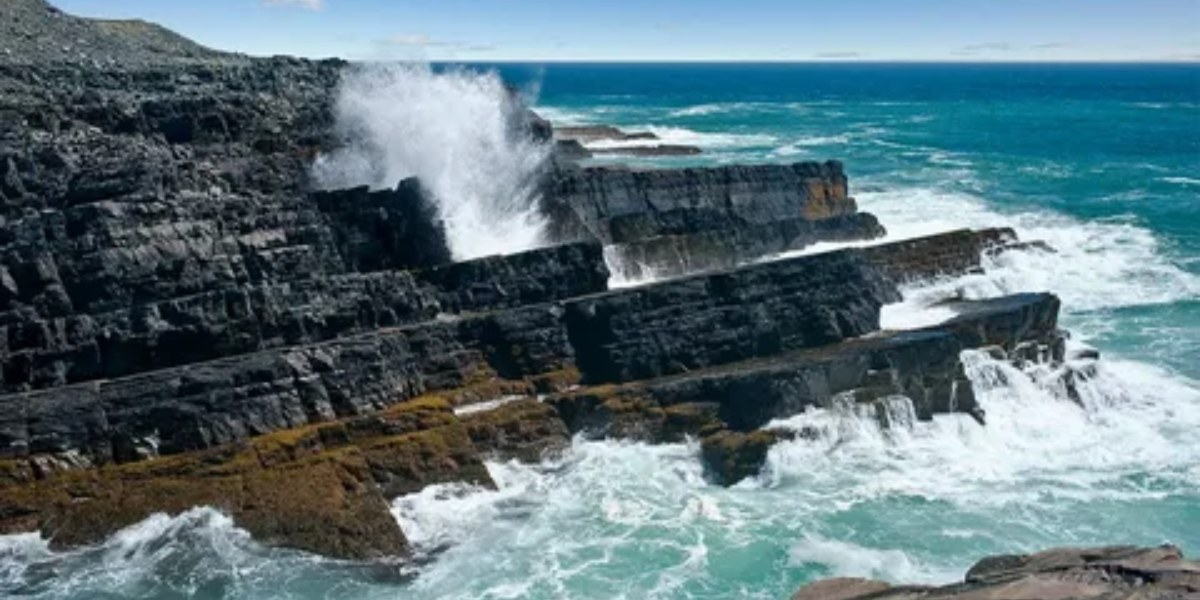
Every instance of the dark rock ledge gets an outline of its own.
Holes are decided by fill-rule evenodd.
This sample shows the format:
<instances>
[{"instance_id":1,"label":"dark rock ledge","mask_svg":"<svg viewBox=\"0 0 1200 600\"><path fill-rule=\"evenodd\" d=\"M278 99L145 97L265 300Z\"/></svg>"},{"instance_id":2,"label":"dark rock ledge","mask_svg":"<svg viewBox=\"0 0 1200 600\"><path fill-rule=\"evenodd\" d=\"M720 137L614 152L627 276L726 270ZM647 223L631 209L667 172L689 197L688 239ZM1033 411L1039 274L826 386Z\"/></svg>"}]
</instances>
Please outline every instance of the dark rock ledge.
<instances>
[{"instance_id":1,"label":"dark rock ledge","mask_svg":"<svg viewBox=\"0 0 1200 600\"><path fill-rule=\"evenodd\" d=\"M833 579L810 584L795 594L791 600L1129 600L1193 600L1200 597L1200 563L1186 560L1179 549L1171 546L1148 548L1118 546L1088 549L1063 548L1030 555L993 556L982 560L969 570L963 582L944 586L897 585L860 579Z\"/></svg>"},{"instance_id":2,"label":"dark rock ledge","mask_svg":"<svg viewBox=\"0 0 1200 600\"><path fill-rule=\"evenodd\" d=\"M651 132L626 132L613 126L567 126L554 128L554 135L558 151L574 159L585 159L597 156L658 157L679 156L692 156L702 154L702 149L695 146L653 143L618 146L587 147L588 143L603 142L654 142L660 139L657 135Z\"/></svg>"},{"instance_id":3,"label":"dark rock ledge","mask_svg":"<svg viewBox=\"0 0 1200 600\"><path fill-rule=\"evenodd\" d=\"M763 258L823 241L865 241L883 236L883 227L855 204L840 162L647 171L581 167L560 150L544 168L542 210L551 223L552 246L524 253L454 264L429 194L416 179L386 190L313 191L308 173L315 156L337 148L331 109L345 62L250 58L210 51L144 22L96 22L63 14L40 0L0 1L0 326L0 533L39 531L60 548L89 544L157 512L176 513L201 505L219 507L263 542L348 559L407 558L409 545L388 509L390 500L440 482L493 486L484 462L491 457L535 461L568 446L573 435L669 442L695 437L713 482L727 485L759 473L769 446L790 434L762 429L775 418L846 403L875 407L886 427L885 400L911 398L918 418L962 412L984 422L964 374L960 352L978 348L1010 361L1063 361L1057 297L1037 293L953 306L959 318L918 332L880 332L881 306L900 300L902 283L978 271L985 255L1019 245L1011 230L958 231L916 240L767 262ZM669 278L640 288L608 290L609 261L630 275ZM521 111L513 132L550 143L551 125Z\"/></svg>"}]
</instances>

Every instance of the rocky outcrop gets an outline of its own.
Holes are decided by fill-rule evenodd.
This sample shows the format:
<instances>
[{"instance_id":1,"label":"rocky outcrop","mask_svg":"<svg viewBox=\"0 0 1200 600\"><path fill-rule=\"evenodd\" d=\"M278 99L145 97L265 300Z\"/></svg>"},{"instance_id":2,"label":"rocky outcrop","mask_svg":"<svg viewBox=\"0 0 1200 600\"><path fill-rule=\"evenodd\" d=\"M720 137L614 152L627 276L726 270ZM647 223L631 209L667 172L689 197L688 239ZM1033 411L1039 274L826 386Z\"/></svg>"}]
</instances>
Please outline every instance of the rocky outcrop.
<instances>
[{"instance_id":1,"label":"rocky outcrop","mask_svg":"<svg viewBox=\"0 0 1200 600\"><path fill-rule=\"evenodd\" d=\"M724 229L735 223L765 223L803 217L813 221L857 213L857 205L847 194L847 180L840 162L785 165L739 166L669 170L636 170L608 167L561 170L550 184L548 203L567 206L575 214L578 225L606 244L623 244L661 235L674 235Z\"/></svg>"},{"instance_id":2,"label":"rocky outcrop","mask_svg":"<svg viewBox=\"0 0 1200 600\"><path fill-rule=\"evenodd\" d=\"M797 260L780 261L714 275L695 277L570 301L565 306L565 319L580 371L588 383L622 382L662 376L799 349L823 346L879 330L879 310L884 304L900 300L899 296L857 252L844 251Z\"/></svg>"},{"instance_id":3,"label":"rocky outcrop","mask_svg":"<svg viewBox=\"0 0 1200 600\"><path fill-rule=\"evenodd\" d=\"M1059 549L1031 555L989 557L976 564L967 574L963 582L945 586L892 585L888 583L856 579L833 579L810 584L795 594L791 600L949 600L961 599L1020 600L1036 599L1075 600L1105 599L1122 600L1179 600L1200 596L1200 563L1187 560L1177 547L1142 548L1117 546L1088 549Z\"/></svg>"},{"instance_id":4,"label":"rocky outcrop","mask_svg":"<svg viewBox=\"0 0 1200 600\"><path fill-rule=\"evenodd\" d=\"M545 205L552 222L552 236L559 240L596 239L608 246L611 264L630 280L651 276L660 278L731 267L772 254L798 250L821 241L856 241L881 237L885 230L872 215L859 214L856 202L848 196L847 179L839 162L643 171L617 167L563 168L555 170L547 185Z\"/></svg>"},{"instance_id":5,"label":"rocky outcrop","mask_svg":"<svg viewBox=\"0 0 1200 600\"><path fill-rule=\"evenodd\" d=\"M877 245L862 249L869 259L881 268L885 274L898 284L910 283L942 277L960 276L981 269L981 258L1002 252L1018 243L1016 234L1012 229L961 230L925 237Z\"/></svg>"},{"instance_id":6,"label":"rocky outcrop","mask_svg":"<svg viewBox=\"0 0 1200 600\"><path fill-rule=\"evenodd\" d=\"M214 506L229 512L238 524L263 541L349 559L375 559L407 556L407 542L391 514L387 500L435 483L455 481L492 485L464 426L454 416L445 400L429 397L372 416L289 431L182 456L90 470L70 469L55 473L50 463L0 462L0 533L39 527L59 548L97 541L156 512L180 513L197 506Z\"/></svg>"},{"instance_id":7,"label":"rocky outcrop","mask_svg":"<svg viewBox=\"0 0 1200 600\"><path fill-rule=\"evenodd\" d=\"M964 413L981 422L985 419L963 370L962 351L992 345L1007 349L1051 343L1045 360L1062 362L1056 318L1060 301L1047 293L954 305L961 314L947 323L924 330L877 335L669 377L605 387L587 388L548 398L572 431L599 437L623 437L658 442L680 441L686 436L702 438L705 459L715 480L728 485L758 473L767 455L763 449L788 434L759 431L774 419L790 417L815 408L831 409L843 402L876 407L884 414L888 400L902 396L912 402L917 418L927 420L938 414Z\"/></svg>"}]
</instances>

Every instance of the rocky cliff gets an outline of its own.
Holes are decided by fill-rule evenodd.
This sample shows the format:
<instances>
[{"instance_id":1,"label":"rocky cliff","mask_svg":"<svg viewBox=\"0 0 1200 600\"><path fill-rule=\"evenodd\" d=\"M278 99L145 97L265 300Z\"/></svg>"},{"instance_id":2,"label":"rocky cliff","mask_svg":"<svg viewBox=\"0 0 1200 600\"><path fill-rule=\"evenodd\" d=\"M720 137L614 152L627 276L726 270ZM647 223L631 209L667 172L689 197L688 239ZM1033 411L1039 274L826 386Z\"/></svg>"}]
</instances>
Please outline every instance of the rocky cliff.
<instances>
[{"instance_id":1,"label":"rocky cliff","mask_svg":"<svg viewBox=\"0 0 1200 600\"><path fill-rule=\"evenodd\" d=\"M977 348L1014 361L1063 359L1057 297L1039 294L951 305L959 317L922 331L880 332L880 309L901 299L900 284L979 269L985 256L1015 242L1011 231L965 231L881 246L764 262L764 256L821 241L874 238L883 232L875 218L857 210L838 162L655 171L583 168L560 155L546 166L542 205L559 244L520 254L453 263L432 197L419 181L406 180L389 189L312 190L308 171L316 155L336 147L331 108L344 62L244 58L203 49L150 25L76 20L37 0L2 0L5 51L0 67L0 532L40 531L61 548L90 543L157 512L176 513L198 505L217 506L264 542L355 560L407 556L407 544L387 502L435 483L493 484L483 461L492 457L535 461L567 446L572 435L624 437L660 442L697 438L713 481L727 485L758 473L770 445L789 433L763 429L774 418L851 403L887 415L887 402L906 397L920 419L958 411L985 422L963 373L962 351ZM676 279L610 291L610 262ZM534 118L519 133L550 143L550 125ZM69 37L92 50L37 52Z\"/></svg>"},{"instance_id":2,"label":"rocky cliff","mask_svg":"<svg viewBox=\"0 0 1200 600\"><path fill-rule=\"evenodd\" d=\"M848 194L848 182L841 163L833 162L667 170L636 170L622 167L558 168L551 173L545 195L546 212L553 216L551 238L561 241L597 240L609 247L609 255L621 275L629 279L659 278L731 267L766 256L803 248L819 242L871 240L887 233L873 215L858 212L857 204Z\"/></svg>"}]
</instances>

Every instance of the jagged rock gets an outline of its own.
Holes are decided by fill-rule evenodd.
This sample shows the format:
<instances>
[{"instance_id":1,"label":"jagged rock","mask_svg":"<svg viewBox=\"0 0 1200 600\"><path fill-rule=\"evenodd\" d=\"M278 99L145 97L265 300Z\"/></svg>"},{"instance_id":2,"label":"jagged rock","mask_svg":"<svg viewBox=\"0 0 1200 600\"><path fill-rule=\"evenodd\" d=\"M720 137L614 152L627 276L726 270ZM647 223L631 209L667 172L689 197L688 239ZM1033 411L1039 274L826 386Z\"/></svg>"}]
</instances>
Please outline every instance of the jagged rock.
<instances>
[{"instance_id":1,"label":"jagged rock","mask_svg":"<svg viewBox=\"0 0 1200 600\"><path fill-rule=\"evenodd\" d=\"M945 586L894 586L888 583L849 579L833 579L810 584L793 596L793 600L960 600L977 599L1005 600L1051 599L1064 600L1110 599L1129 600L1173 600L1194 598L1200 589L1200 563L1185 560L1178 547L1165 546L1157 548L1111 547L1088 549L1059 549L1032 555L989 557L976 564L968 573L964 582Z\"/></svg>"}]
</instances>

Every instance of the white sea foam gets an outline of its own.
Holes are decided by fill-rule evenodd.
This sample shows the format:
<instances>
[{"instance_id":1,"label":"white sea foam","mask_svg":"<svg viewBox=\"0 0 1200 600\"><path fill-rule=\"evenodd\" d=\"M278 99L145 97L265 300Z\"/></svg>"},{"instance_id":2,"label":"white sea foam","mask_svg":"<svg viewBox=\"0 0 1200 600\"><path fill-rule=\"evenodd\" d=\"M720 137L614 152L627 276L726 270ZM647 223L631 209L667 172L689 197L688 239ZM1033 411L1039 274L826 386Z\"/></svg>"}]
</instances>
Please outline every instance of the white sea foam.
<instances>
[{"instance_id":1,"label":"white sea foam","mask_svg":"<svg viewBox=\"0 0 1200 600\"><path fill-rule=\"evenodd\" d=\"M1200 179L1185 177L1164 177L1159 179L1159 181L1192 187L1193 186L1200 186Z\"/></svg>"},{"instance_id":2,"label":"white sea foam","mask_svg":"<svg viewBox=\"0 0 1200 600\"><path fill-rule=\"evenodd\" d=\"M1055 213L1038 211L1004 214L992 210L979 198L959 192L942 191L930 188L902 188L881 192L864 192L857 194L860 208L878 215L889 231L888 240L906 239L966 227L1013 227L1024 240L1043 240L1057 251L1052 253L1035 250L1005 254L987 264L988 277L966 279L956 283L969 298L991 297L1007 293L1052 291L1061 296L1067 311L1085 312L1108 308L1167 303L1200 298L1200 277L1181 269L1164 256L1157 240L1149 230L1132 223L1113 221L1080 221Z\"/></svg>"},{"instance_id":3,"label":"white sea foam","mask_svg":"<svg viewBox=\"0 0 1200 600\"><path fill-rule=\"evenodd\" d=\"M252 586L259 584L264 571L279 567L265 560L268 553L252 542L248 533L235 527L228 517L213 509L198 508L177 516L155 515L115 534L101 545L65 553L50 552L46 541L33 534L0 539L0 595L7 591L31 598L158 597L210 597L243 585ZM36 585L51 573L50 585Z\"/></svg>"},{"instance_id":4,"label":"white sea foam","mask_svg":"<svg viewBox=\"0 0 1200 600\"><path fill-rule=\"evenodd\" d=\"M557 126L585 125L591 122L591 116L587 111L571 110L558 107L546 106L537 106L534 111Z\"/></svg>"},{"instance_id":5,"label":"white sea foam","mask_svg":"<svg viewBox=\"0 0 1200 600\"><path fill-rule=\"evenodd\" d=\"M634 126L623 128L628 131L645 131L655 134L657 139L639 140L599 140L585 144L588 148L599 149L642 147L652 147L665 144L695 146L703 148L739 148L769 146L777 142L777 137L763 134L713 133L696 131L688 128L650 125L648 126Z\"/></svg>"},{"instance_id":6,"label":"white sea foam","mask_svg":"<svg viewBox=\"0 0 1200 600\"><path fill-rule=\"evenodd\" d=\"M925 328L943 323L956 316L954 311L945 307L933 306L923 297L909 295L905 302L884 306L881 312L881 329L895 331Z\"/></svg>"},{"instance_id":7,"label":"white sea foam","mask_svg":"<svg viewBox=\"0 0 1200 600\"><path fill-rule=\"evenodd\" d=\"M828 135L822 136L818 135L801 137L777 148L771 152L768 156L780 158L793 157L812 153L811 148L822 148L832 146L841 146L852 143L860 136L873 135L877 132L869 132L864 131L853 134Z\"/></svg>"},{"instance_id":8,"label":"white sea foam","mask_svg":"<svg viewBox=\"0 0 1200 600\"><path fill-rule=\"evenodd\" d=\"M336 103L336 129L346 141L346 147L318 158L312 170L317 184L327 189L369 185L377 189L393 187L404 178L417 176L431 192L446 226L451 249L458 260L535 248L543 243L544 220L536 209L536 174L549 149L514 129L516 105L497 74L459 70L436 74L428 65L398 64L374 64L357 66L345 74Z\"/></svg>"},{"instance_id":9,"label":"white sea foam","mask_svg":"<svg viewBox=\"0 0 1200 600\"><path fill-rule=\"evenodd\" d=\"M670 112L669 116L678 118L683 117L705 116L709 115L726 113L754 105L746 103L716 103L714 104L708 104L698 105L676 110Z\"/></svg>"},{"instance_id":10,"label":"white sea foam","mask_svg":"<svg viewBox=\"0 0 1200 600\"><path fill-rule=\"evenodd\" d=\"M716 103L702 104L673 110L668 113L669 118L683 118L716 115L725 115L731 113L755 112L802 111L808 109L805 105L797 103L787 104L756 102L728 102L724 103Z\"/></svg>"},{"instance_id":11,"label":"white sea foam","mask_svg":"<svg viewBox=\"0 0 1200 600\"><path fill-rule=\"evenodd\" d=\"M646 598L681 597L680 588L707 577L706 527L725 519L719 502L710 495L692 446L677 445L657 446L616 442L586 442L579 440L565 461L536 466L492 462L488 466L499 491L431 490L398 501L395 508L406 531L413 530L422 547L461 540L421 574L411 588L416 597L461 598L499 597ZM657 568L646 571L644 561L653 561Z\"/></svg>"},{"instance_id":12,"label":"white sea foam","mask_svg":"<svg viewBox=\"0 0 1200 600\"><path fill-rule=\"evenodd\" d=\"M1135 102L1127 105L1131 107L1152 110L1162 110L1175 109L1192 110L1200 108L1200 103L1190 102Z\"/></svg>"},{"instance_id":13,"label":"white sea foam","mask_svg":"<svg viewBox=\"0 0 1200 600\"><path fill-rule=\"evenodd\" d=\"M987 412L988 424L985 428L962 416L937 417L933 422L881 428L870 411L816 411L778 422L773 426L820 433L819 443L808 440L784 443L772 450L766 484L816 488L830 502L860 503L888 497L916 497L946 503L972 513L1040 502L1047 496L1083 501L1161 499L1162 490L1128 482L1128 476L1150 472L1183 486L1186 472L1200 457L1200 448L1179 446L1191 428L1200 426L1200 391L1158 370L1135 363L1108 360L1095 364L1096 374L1078 387L1083 406L1077 405L1044 369L1032 368L1026 373L976 351L963 355L980 404Z\"/></svg>"},{"instance_id":14,"label":"white sea foam","mask_svg":"<svg viewBox=\"0 0 1200 600\"><path fill-rule=\"evenodd\" d=\"M855 577L898 582L943 584L962 575L946 569L937 569L924 565L910 557L905 551L896 549L882 550L812 534L795 544L789 551L789 562L796 566L811 565L821 566L831 577Z\"/></svg>"}]
</instances>

